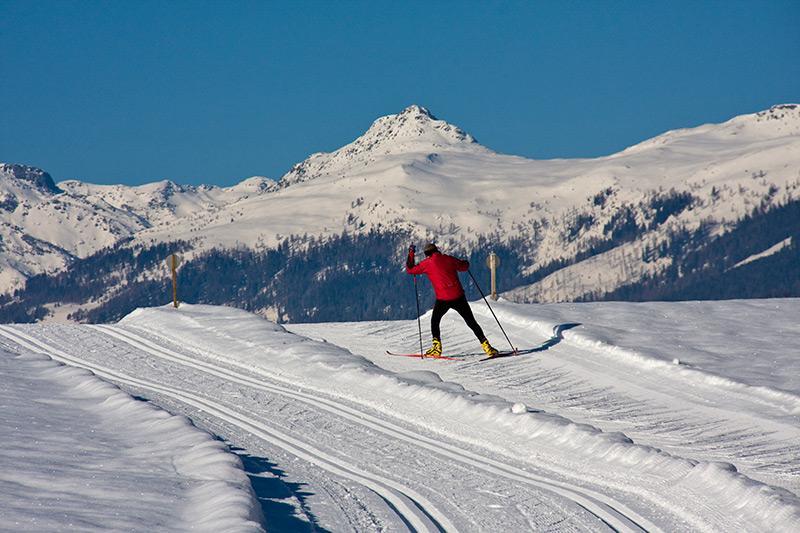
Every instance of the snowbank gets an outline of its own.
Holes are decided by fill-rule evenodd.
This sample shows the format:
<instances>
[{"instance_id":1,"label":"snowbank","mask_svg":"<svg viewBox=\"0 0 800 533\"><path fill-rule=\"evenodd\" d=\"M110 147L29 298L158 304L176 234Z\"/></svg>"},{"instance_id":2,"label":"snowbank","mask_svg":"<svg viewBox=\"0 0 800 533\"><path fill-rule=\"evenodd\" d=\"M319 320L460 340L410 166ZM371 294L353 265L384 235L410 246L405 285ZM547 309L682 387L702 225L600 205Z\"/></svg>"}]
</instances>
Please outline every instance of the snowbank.
<instances>
[{"instance_id":1,"label":"snowbank","mask_svg":"<svg viewBox=\"0 0 800 533\"><path fill-rule=\"evenodd\" d=\"M570 478L581 472L581 478L656 501L683 516L692 527L710 527L704 519L710 508L726 517L733 526L753 529L790 530L800 527L800 502L792 493L756 482L738 473L731 465L694 461L673 456L654 448L637 445L621 433L605 433L596 428L546 413L530 412L495 396L481 396L454 383L444 383L433 371L400 375L385 371L363 358L331 344L315 341L289 333L279 326L243 311L222 307L184 304L179 310L168 308L138 309L122 320L121 325L147 335L154 335L232 365L363 404L385 413L445 435L540 465L544 464Z\"/></svg>"},{"instance_id":2,"label":"snowbank","mask_svg":"<svg viewBox=\"0 0 800 533\"><path fill-rule=\"evenodd\" d=\"M0 531L43 530L196 531L260 531L260 509L239 458L229 452L224 444L194 426L186 417L173 415L145 401L139 401L87 371L58 363L43 354L26 351L17 356L0 350L2 426L9 429L0 434Z\"/></svg>"}]
</instances>

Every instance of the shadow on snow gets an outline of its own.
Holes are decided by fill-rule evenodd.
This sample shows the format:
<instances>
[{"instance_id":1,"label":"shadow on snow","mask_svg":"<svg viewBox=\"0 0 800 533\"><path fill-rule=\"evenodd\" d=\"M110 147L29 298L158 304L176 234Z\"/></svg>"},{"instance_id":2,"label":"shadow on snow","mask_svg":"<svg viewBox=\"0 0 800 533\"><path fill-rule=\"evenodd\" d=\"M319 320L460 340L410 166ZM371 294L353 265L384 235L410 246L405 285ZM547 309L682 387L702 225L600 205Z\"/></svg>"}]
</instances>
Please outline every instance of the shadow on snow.
<instances>
[{"instance_id":1,"label":"shadow on snow","mask_svg":"<svg viewBox=\"0 0 800 533\"><path fill-rule=\"evenodd\" d=\"M281 532L296 532L300 531L315 532L328 532L316 522L314 515L306 508L306 498L313 493L303 490L305 484L287 481L286 474L274 463L265 458L248 454L241 448L230 446L230 450L240 458L261 507L265 522L264 526L270 531ZM285 502L292 497L299 503L300 509L290 503Z\"/></svg>"},{"instance_id":2,"label":"shadow on snow","mask_svg":"<svg viewBox=\"0 0 800 533\"><path fill-rule=\"evenodd\" d=\"M524 351L532 353L544 351L560 343L563 339L563 332L581 325L580 323L565 323L554 326L552 337L537 347Z\"/></svg>"}]
</instances>

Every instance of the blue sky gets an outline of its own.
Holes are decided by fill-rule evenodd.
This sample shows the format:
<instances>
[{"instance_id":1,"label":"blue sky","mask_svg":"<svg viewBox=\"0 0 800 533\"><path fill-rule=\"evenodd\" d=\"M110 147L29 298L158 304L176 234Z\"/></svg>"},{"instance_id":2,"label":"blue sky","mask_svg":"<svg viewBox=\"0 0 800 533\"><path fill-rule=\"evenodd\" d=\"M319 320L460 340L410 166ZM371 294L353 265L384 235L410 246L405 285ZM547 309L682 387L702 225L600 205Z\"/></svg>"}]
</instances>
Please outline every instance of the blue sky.
<instances>
[{"instance_id":1,"label":"blue sky","mask_svg":"<svg viewBox=\"0 0 800 533\"><path fill-rule=\"evenodd\" d=\"M413 102L427 107L436 115L467 130L483 144L498 151L536 158L604 156L669 129L720 121L779 103L800 102L800 1L722 2L167 2L14 2L0 0L0 101L3 123L0 133L0 161L25 163L45 168L57 180L73 178L100 183L138 184L168 177L182 183L232 184L253 174L277 178L312 152L333 150L357 137L379 116L398 112Z\"/></svg>"}]
</instances>

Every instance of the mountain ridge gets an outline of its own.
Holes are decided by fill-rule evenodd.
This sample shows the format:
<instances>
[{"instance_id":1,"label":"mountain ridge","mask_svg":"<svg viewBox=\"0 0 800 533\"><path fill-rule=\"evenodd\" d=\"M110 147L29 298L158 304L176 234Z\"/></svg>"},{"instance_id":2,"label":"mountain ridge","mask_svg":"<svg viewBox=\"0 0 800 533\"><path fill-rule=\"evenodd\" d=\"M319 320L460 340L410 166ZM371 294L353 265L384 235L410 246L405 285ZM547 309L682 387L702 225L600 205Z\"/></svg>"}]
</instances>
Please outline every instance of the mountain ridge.
<instances>
[{"instance_id":1,"label":"mountain ridge","mask_svg":"<svg viewBox=\"0 0 800 533\"><path fill-rule=\"evenodd\" d=\"M498 153L479 144L471 135L415 104L394 115L377 118L363 135L336 151L311 155L275 182L262 177L249 178L231 187L186 186L164 181L135 187L87 184L72 179L57 184L62 192L40 197L40 208L55 209L54 214L85 213L97 228L114 227L115 231L87 231L76 245L74 236L41 233L42 218L21 218L19 207L3 212L7 236L21 233L51 243L75 257L48 252L51 261L23 265L15 285L0 277L6 289L20 286L27 275L62 270L74 259L128 238L139 247L181 239L192 244L187 259L210 250L241 246L261 250L276 247L292 234L329 238L344 232L406 232L415 239L435 240L446 246L467 250L481 239L499 243L525 242L520 254L525 276L553 263L562 265L551 279L538 280L539 286L519 293L545 301L563 301L606 292L668 268L673 259L665 256L652 261L629 259L664 246L677 232L711 228L709 236L718 235L759 205L778 205L797 195L800 184L800 106L781 104L757 113L735 117L726 122L670 131L611 155L590 159L535 160ZM8 257L31 253L30 245L0 254L4 274L16 266ZM589 275L589 268L603 273L602 279ZM11 182L7 171L0 183ZM37 201L28 200L28 212Z\"/></svg>"}]
</instances>

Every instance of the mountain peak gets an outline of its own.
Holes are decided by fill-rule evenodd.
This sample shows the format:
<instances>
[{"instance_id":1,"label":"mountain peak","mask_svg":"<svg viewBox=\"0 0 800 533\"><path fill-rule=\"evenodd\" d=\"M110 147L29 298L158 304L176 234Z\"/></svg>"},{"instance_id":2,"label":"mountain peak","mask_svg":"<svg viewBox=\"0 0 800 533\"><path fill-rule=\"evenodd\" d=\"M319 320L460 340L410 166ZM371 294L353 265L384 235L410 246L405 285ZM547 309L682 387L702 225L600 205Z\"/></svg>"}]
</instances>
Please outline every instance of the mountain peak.
<instances>
[{"instance_id":1,"label":"mountain peak","mask_svg":"<svg viewBox=\"0 0 800 533\"><path fill-rule=\"evenodd\" d=\"M388 140L397 143L421 142L434 144L440 147L462 143L475 144L476 140L458 127L436 118L427 108L414 104L397 114L385 116L377 119L365 134L354 142L354 144L360 141L386 144Z\"/></svg>"},{"instance_id":2,"label":"mountain peak","mask_svg":"<svg viewBox=\"0 0 800 533\"><path fill-rule=\"evenodd\" d=\"M432 153L440 152L486 151L472 136L456 126L435 117L427 108L414 104L409 106L399 113L378 118L364 134L351 143L331 153L316 153L293 167L279 182L282 187L357 166L363 167L381 158L401 154L421 154L425 157Z\"/></svg>"},{"instance_id":3,"label":"mountain peak","mask_svg":"<svg viewBox=\"0 0 800 533\"><path fill-rule=\"evenodd\" d=\"M427 118L433 120L438 120L426 107L420 106L416 104L412 104L406 108L400 113L395 116L415 116L419 115Z\"/></svg>"},{"instance_id":4,"label":"mountain peak","mask_svg":"<svg viewBox=\"0 0 800 533\"><path fill-rule=\"evenodd\" d=\"M42 192L52 194L56 194L64 192L56 186L51 176L46 172L38 168L20 164L14 164L0 163L0 175L4 175L9 176L21 182L25 182Z\"/></svg>"}]
</instances>

